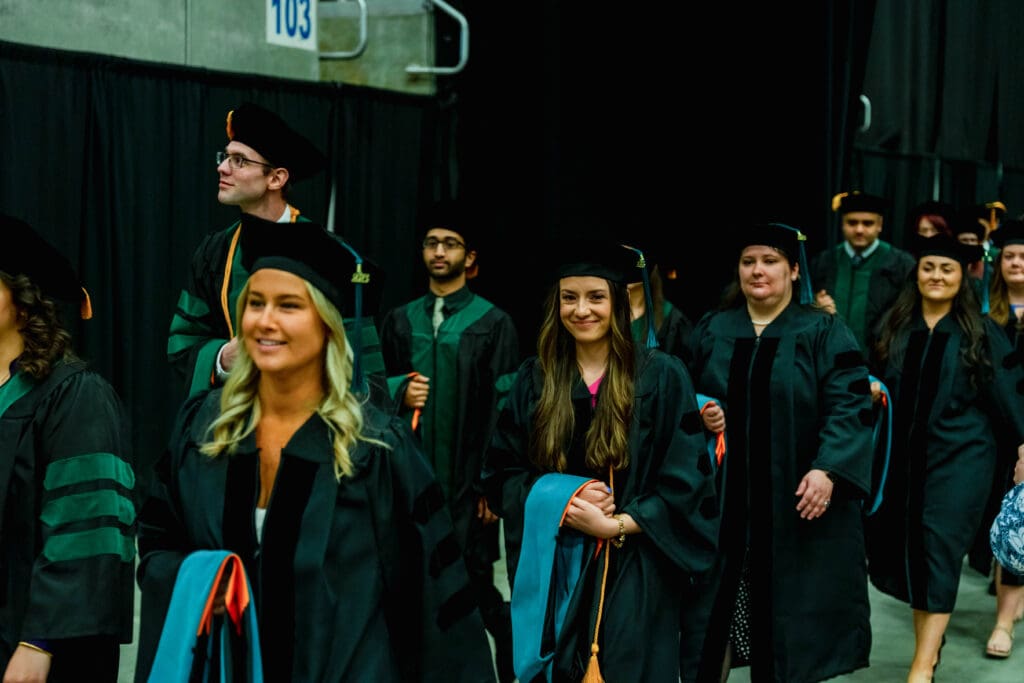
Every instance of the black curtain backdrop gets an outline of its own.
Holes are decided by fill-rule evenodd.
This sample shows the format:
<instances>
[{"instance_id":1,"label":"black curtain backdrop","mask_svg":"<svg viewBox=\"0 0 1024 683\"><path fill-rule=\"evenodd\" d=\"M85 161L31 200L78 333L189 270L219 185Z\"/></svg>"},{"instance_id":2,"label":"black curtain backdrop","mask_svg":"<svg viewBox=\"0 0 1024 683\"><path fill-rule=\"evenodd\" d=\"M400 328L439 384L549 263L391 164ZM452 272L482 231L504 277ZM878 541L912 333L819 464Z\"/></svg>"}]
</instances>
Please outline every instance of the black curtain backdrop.
<instances>
[{"instance_id":1,"label":"black curtain backdrop","mask_svg":"<svg viewBox=\"0 0 1024 683\"><path fill-rule=\"evenodd\" d=\"M1011 217L1024 212L1024 130L1016 119L1024 104L1024 81L1021 77L1024 49L1019 32L1024 23L1024 4L1013 0L992 0L981 3L966 3L949 0L918 0L898 3L879 3L862 41L868 46L862 91L871 101L871 127L856 132L848 172L851 185L890 198L894 205L883 236L902 246L909 242L905 216L911 207L926 199L940 199L961 206L995 200L1004 201Z\"/></svg>"},{"instance_id":2,"label":"black curtain backdrop","mask_svg":"<svg viewBox=\"0 0 1024 683\"><path fill-rule=\"evenodd\" d=\"M170 321L196 245L207 232L227 228L239 211L216 202L217 181L214 154L226 145L225 114L242 101L253 101L274 110L330 155L332 170L295 185L290 200L313 220L326 223L333 179L336 187L335 229L366 256L380 263L388 273L383 306L403 302L420 279L408 266L408 249L394 246L411 244L417 206L431 198L421 192L422 181L436 176L433 141L440 117L433 99L353 87L249 77L0 43L0 210L26 220L63 251L77 267L92 297L95 318L72 325L77 351L112 382L130 410L135 454L143 481L148 481L148 467L163 450L180 397L174 394L165 352Z\"/></svg>"}]
</instances>

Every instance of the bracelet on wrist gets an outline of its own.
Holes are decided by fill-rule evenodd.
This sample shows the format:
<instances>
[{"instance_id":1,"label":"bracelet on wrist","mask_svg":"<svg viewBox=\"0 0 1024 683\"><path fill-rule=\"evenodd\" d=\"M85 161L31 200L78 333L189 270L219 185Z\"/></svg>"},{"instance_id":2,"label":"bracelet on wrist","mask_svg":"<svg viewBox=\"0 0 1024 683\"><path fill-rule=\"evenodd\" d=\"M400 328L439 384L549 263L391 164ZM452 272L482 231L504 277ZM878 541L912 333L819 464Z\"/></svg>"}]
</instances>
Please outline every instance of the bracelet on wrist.
<instances>
[{"instance_id":1,"label":"bracelet on wrist","mask_svg":"<svg viewBox=\"0 0 1024 683\"><path fill-rule=\"evenodd\" d=\"M20 641L18 646L24 646L35 651L45 654L50 657L52 657L53 653L33 643L24 641Z\"/></svg>"},{"instance_id":2,"label":"bracelet on wrist","mask_svg":"<svg viewBox=\"0 0 1024 683\"><path fill-rule=\"evenodd\" d=\"M625 526L623 521L621 515L615 515L613 518L618 522L618 537L610 539L614 547L621 548L625 541L626 537Z\"/></svg>"}]
</instances>

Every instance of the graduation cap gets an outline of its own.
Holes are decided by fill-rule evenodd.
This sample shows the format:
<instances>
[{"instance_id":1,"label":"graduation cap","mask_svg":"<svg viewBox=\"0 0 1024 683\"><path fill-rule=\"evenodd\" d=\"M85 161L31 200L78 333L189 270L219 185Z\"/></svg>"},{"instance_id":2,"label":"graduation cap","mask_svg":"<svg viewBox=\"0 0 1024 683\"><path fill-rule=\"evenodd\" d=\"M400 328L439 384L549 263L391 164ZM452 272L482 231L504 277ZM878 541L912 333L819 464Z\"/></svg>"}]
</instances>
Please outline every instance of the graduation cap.
<instances>
[{"instance_id":1,"label":"graduation cap","mask_svg":"<svg viewBox=\"0 0 1024 683\"><path fill-rule=\"evenodd\" d=\"M799 264L800 303L807 304L814 302L813 290L810 280L810 271L805 246L807 235L797 228L781 223L774 222L750 225L740 229L735 240L736 251L741 252L746 247L756 245L768 246L786 253L789 262Z\"/></svg>"},{"instance_id":2,"label":"graduation cap","mask_svg":"<svg viewBox=\"0 0 1024 683\"><path fill-rule=\"evenodd\" d=\"M927 256L939 256L953 259L957 261L964 267L982 258L984 251L980 245L971 245L965 244L952 237L940 233L930 237L925 237L918 235L912 243L912 251L918 261Z\"/></svg>"},{"instance_id":3,"label":"graduation cap","mask_svg":"<svg viewBox=\"0 0 1024 683\"><path fill-rule=\"evenodd\" d=\"M1002 202L997 200L978 204L968 207L966 213L977 219L985 220L989 227L989 231L994 230L1006 213L1006 206Z\"/></svg>"},{"instance_id":4,"label":"graduation cap","mask_svg":"<svg viewBox=\"0 0 1024 683\"><path fill-rule=\"evenodd\" d=\"M264 268L279 269L296 275L310 282L334 305L344 317L356 319L357 329L361 329L362 319L376 314L379 308L383 286L383 270L375 263L362 257L352 246L314 222L306 221L284 224L273 222L248 214L243 214L240 240L242 264L250 274ZM364 387L361 365L362 334L356 334L348 340L353 349L353 388Z\"/></svg>"},{"instance_id":5,"label":"graduation cap","mask_svg":"<svg viewBox=\"0 0 1024 683\"><path fill-rule=\"evenodd\" d=\"M262 107L251 103L243 103L226 115L226 130L228 139L247 145L257 151L275 166L288 169L290 179L297 182L309 177L323 169L326 164L326 157L307 139L292 129L277 115Z\"/></svg>"},{"instance_id":6,"label":"graduation cap","mask_svg":"<svg viewBox=\"0 0 1024 683\"><path fill-rule=\"evenodd\" d=\"M888 200L880 197L859 191L837 193L832 200L832 210L841 215L852 212L868 212L884 215L888 208Z\"/></svg>"},{"instance_id":7,"label":"graduation cap","mask_svg":"<svg viewBox=\"0 0 1024 683\"><path fill-rule=\"evenodd\" d=\"M1000 227L990 235L991 241L996 248L1001 249L1009 245L1024 245L1024 221L1012 219L1001 223Z\"/></svg>"},{"instance_id":8,"label":"graduation cap","mask_svg":"<svg viewBox=\"0 0 1024 683\"><path fill-rule=\"evenodd\" d=\"M966 233L975 234L980 242L986 238L987 228L979 222L979 216L976 207L970 207L957 213L951 226L954 237ZM980 218L987 220L983 217Z\"/></svg>"},{"instance_id":9,"label":"graduation cap","mask_svg":"<svg viewBox=\"0 0 1024 683\"><path fill-rule=\"evenodd\" d=\"M547 270L549 278L554 281L567 277L582 276L598 277L624 285L637 281L637 270L640 257L635 249L624 247L615 241L596 239L579 239L553 241L546 251L549 264Z\"/></svg>"},{"instance_id":10,"label":"graduation cap","mask_svg":"<svg viewBox=\"0 0 1024 683\"><path fill-rule=\"evenodd\" d=\"M91 300L69 260L24 221L5 214L0 214L0 226L4 247L0 252L0 270L10 275L25 275L39 288L43 296L79 306L81 319L90 319L92 315Z\"/></svg>"}]
</instances>

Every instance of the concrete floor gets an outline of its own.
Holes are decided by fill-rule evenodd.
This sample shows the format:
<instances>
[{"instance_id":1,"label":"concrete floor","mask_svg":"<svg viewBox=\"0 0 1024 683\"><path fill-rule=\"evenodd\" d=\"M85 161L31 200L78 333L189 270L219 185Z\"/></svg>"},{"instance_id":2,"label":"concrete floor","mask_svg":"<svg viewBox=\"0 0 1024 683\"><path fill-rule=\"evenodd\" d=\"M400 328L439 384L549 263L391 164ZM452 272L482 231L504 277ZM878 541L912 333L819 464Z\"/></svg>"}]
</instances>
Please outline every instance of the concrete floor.
<instances>
[{"instance_id":1,"label":"concrete floor","mask_svg":"<svg viewBox=\"0 0 1024 683\"><path fill-rule=\"evenodd\" d=\"M951 618L941 664L936 674L936 683L1024 683L1024 640L1007 660L988 659L984 655L984 649L994 623L995 597L987 594L988 580L965 565L961 580L957 606ZM870 593L872 612L873 644L869 667L852 674L831 679L837 682L876 683L904 683L913 653L911 610L908 606L872 589ZM118 683L131 683L135 664L135 647L133 643L122 647L121 675ZM508 586L502 559L495 566L496 583L507 596ZM750 683L749 668L735 669L729 677L729 683ZM1024 638L1024 625L1020 630Z\"/></svg>"}]
</instances>

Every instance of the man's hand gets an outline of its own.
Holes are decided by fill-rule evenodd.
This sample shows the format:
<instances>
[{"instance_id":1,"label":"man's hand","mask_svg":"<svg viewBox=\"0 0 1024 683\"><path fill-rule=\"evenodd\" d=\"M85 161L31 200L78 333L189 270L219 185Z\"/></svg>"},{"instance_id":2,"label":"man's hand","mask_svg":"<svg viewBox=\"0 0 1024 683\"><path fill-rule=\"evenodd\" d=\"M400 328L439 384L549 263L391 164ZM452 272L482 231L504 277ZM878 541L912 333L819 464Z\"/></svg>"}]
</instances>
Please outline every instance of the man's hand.
<instances>
[{"instance_id":1,"label":"man's hand","mask_svg":"<svg viewBox=\"0 0 1024 683\"><path fill-rule=\"evenodd\" d=\"M239 342L237 337L234 337L221 348L219 361L222 369L226 372L230 372L237 358L238 352L238 346Z\"/></svg>"},{"instance_id":2,"label":"man's hand","mask_svg":"<svg viewBox=\"0 0 1024 683\"><path fill-rule=\"evenodd\" d=\"M429 378L421 374L416 374L411 379L406 388L403 400L403 404L409 408L423 408L429 395Z\"/></svg>"},{"instance_id":3,"label":"man's hand","mask_svg":"<svg viewBox=\"0 0 1024 683\"><path fill-rule=\"evenodd\" d=\"M835 302L833 298L826 290L822 289L815 294L815 303L817 307L831 314L836 314L837 310Z\"/></svg>"}]
</instances>

